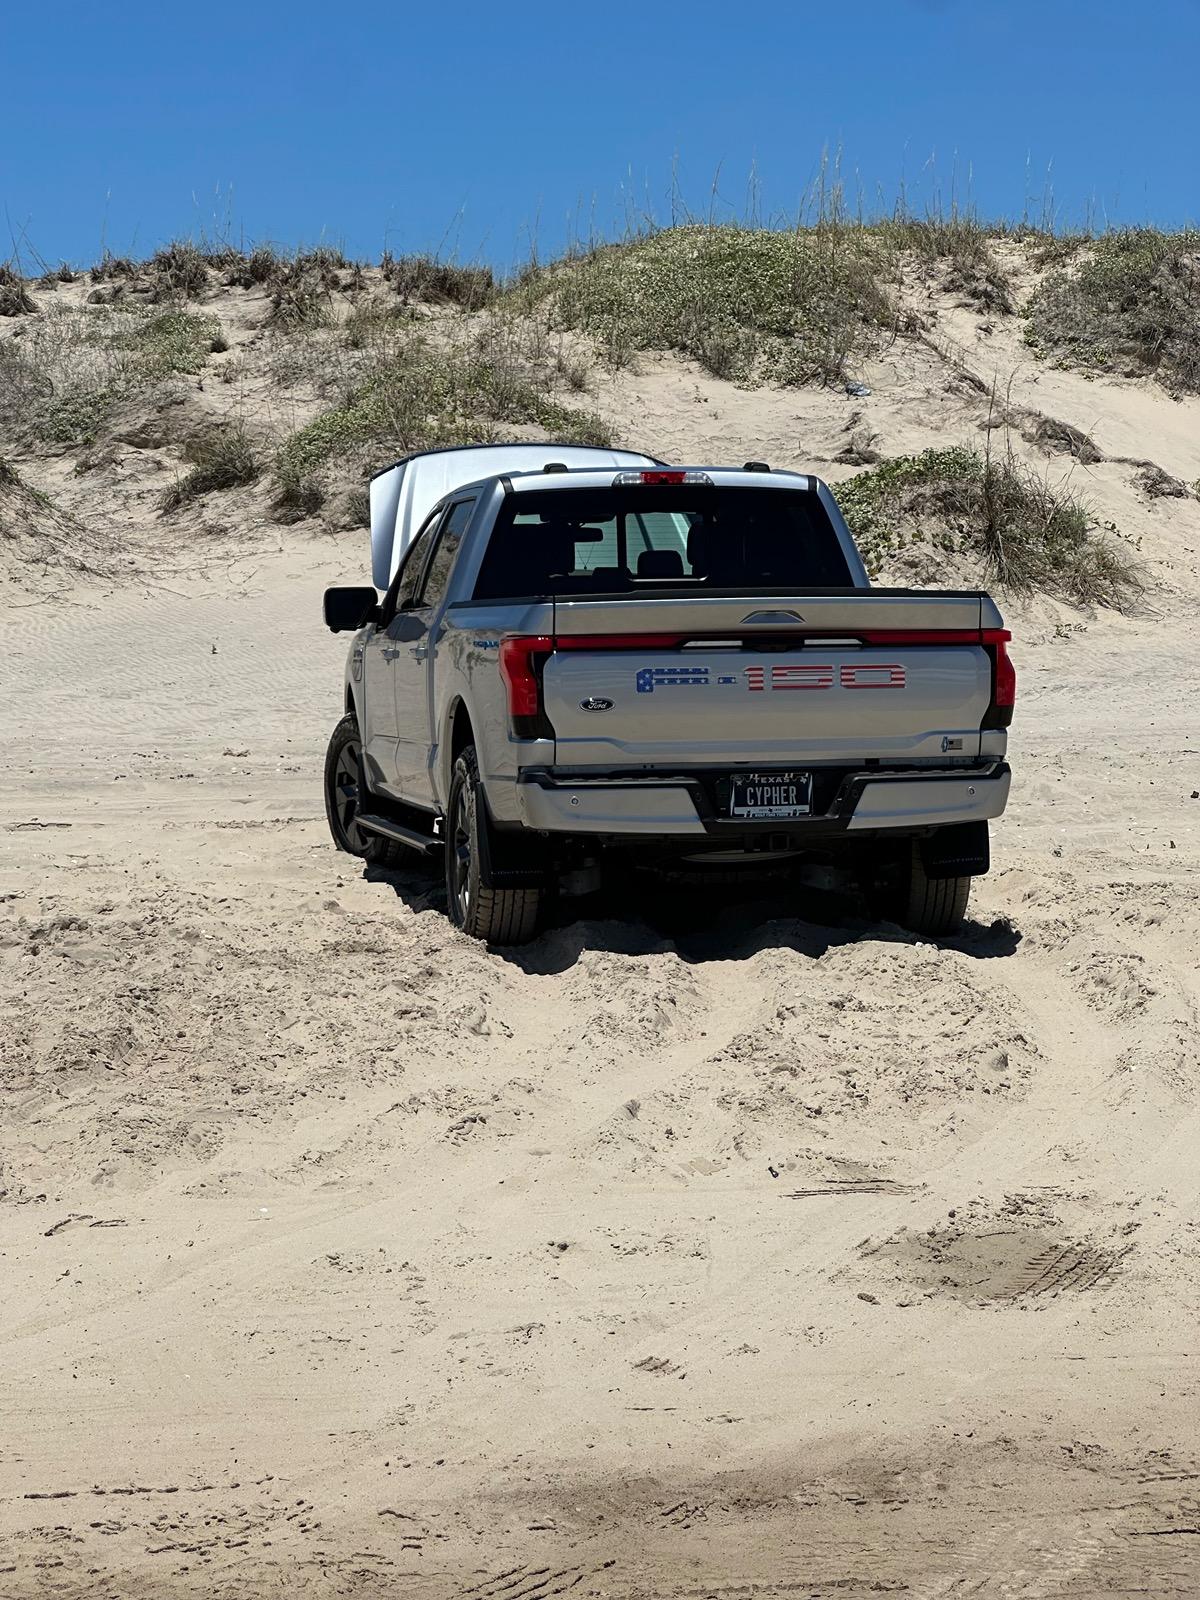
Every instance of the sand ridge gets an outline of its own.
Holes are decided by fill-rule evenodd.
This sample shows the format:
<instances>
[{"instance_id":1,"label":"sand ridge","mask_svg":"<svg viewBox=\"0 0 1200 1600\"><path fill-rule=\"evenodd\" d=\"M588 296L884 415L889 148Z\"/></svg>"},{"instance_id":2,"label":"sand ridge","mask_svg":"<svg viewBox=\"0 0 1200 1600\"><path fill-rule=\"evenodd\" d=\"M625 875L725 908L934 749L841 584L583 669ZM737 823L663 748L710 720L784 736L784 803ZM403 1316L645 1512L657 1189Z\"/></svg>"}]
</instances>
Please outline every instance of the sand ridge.
<instances>
[{"instance_id":1,"label":"sand ridge","mask_svg":"<svg viewBox=\"0 0 1200 1600\"><path fill-rule=\"evenodd\" d=\"M491 953L450 930L435 875L366 871L331 847L321 812L320 757L340 704L342 643L319 629L320 588L365 570L365 538L274 528L255 546L252 501L228 496L233 530L181 572L71 581L50 596L10 587L2 617L6 769L0 791L0 962L3 968L0 1164L0 1596L422 1595L492 1600L571 1595L1069 1596L1200 1592L1200 1434L1192 1309L1200 1286L1198 974L1197 500L1147 501L1127 464L1057 462L1141 545L1154 588L1130 617L1008 602L1020 678L1012 802L962 936L932 945L822 900L667 897L643 886L566 914L527 950ZM952 385L955 359L1095 437L1104 455L1149 456L1189 482L1200 476L1200 401L1036 367L1011 328L949 306L938 324L950 355L900 346L867 374L872 395L735 390L672 358L644 358L600 395L628 436L679 460L766 458L828 472L855 407L891 453L978 434L985 398ZM143 551L155 534L146 499L125 530Z\"/></svg>"}]
</instances>

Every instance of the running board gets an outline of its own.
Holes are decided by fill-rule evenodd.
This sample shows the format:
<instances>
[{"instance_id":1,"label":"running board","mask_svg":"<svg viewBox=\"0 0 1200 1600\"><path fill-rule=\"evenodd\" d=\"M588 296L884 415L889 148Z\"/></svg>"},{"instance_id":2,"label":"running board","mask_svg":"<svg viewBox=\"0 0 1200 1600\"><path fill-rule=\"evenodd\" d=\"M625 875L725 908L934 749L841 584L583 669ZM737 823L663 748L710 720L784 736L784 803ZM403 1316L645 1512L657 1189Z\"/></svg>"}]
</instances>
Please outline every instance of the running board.
<instances>
[{"instance_id":1,"label":"running board","mask_svg":"<svg viewBox=\"0 0 1200 1600\"><path fill-rule=\"evenodd\" d=\"M378 814L359 814L354 819L360 829L386 838L429 855L440 848L442 841Z\"/></svg>"}]
</instances>

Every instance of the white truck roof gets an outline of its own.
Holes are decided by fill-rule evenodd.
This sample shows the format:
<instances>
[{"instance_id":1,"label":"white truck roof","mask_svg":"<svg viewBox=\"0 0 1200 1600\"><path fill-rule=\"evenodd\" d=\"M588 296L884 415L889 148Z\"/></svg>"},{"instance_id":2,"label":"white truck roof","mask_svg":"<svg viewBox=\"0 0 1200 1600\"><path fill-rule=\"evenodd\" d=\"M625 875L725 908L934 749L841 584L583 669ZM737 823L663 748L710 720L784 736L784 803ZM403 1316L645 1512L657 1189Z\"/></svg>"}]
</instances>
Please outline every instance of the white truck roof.
<instances>
[{"instance_id":1,"label":"white truck roof","mask_svg":"<svg viewBox=\"0 0 1200 1600\"><path fill-rule=\"evenodd\" d=\"M409 543L437 502L467 484L508 473L538 472L549 463L560 463L568 468L654 466L655 458L631 451L551 443L516 443L435 450L411 456L374 475L370 482L370 521L373 583L386 591Z\"/></svg>"}]
</instances>

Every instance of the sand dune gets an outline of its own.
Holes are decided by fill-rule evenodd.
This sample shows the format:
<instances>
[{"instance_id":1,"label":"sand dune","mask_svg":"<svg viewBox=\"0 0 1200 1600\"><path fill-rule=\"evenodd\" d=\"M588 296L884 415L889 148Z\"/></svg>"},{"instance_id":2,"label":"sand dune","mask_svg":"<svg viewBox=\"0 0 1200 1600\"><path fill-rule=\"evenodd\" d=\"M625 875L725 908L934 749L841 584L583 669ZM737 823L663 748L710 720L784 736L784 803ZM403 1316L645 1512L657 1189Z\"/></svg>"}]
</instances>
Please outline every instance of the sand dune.
<instances>
[{"instance_id":1,"label":"sand dune","mask_svg":"<svg viewBox=\"0 0 1200 1600\"><path fill-rule=\"evenodd\" d=\"M1013 800L961 939L923 944L836 901L708 896L702 904L620 885L519 952L490 952L451 931L433 875L365 873L331 847L321 813L319 757L339 707L342 644L318 629L321 586L365 571L365 538L275 529L255 542L251 501L227 496L235 531L154 579L143 557L159 525L126 485L130 566L123 576L9 585L2 622L6 767L0 789L0 960L3 964L0 1163L0 1595L426 1595L491 1600L577 1595L1083 1596L1200 1593L1200 1430L1194 1315L1200 1289L1198 973L1200 502L1146 498L1126 461L1082 466L1018 440L1028 458L1072 479L1141 546L1152 588L1134 616L1005 602L1020 641ZM866 372L871 396L734 389L673 358L646 358L599 394L625 436L680 460L766 458L828 472L856 407L889 453L980 436L987 396L954 382L957 361L1033 409L1087 430L1106 457L1150 458L1190 483L1200 476L1200 401L1036 366L1009 325L945 306L931 347L899 346Z\"/></svg>"}]
</instances>

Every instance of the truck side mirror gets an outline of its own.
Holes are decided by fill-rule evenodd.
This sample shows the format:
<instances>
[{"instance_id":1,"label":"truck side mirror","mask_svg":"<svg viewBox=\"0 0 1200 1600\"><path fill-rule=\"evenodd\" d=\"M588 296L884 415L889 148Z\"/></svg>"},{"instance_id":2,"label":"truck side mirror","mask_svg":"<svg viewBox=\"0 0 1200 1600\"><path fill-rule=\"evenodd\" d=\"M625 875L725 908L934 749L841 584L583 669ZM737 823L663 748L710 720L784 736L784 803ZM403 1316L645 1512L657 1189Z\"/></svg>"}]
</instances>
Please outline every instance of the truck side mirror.
<instances>
[{"instance_id":1,"label":"truck side mirror","mask_svg":"<svg viewBox=\"0 0 1200 1600\"><path fill-rule=\"evenodd\" d=\"M378 596L375 588L362 586L330 587L325 590L323 607L325 624L332 632L355 631L378 616Z\"/></svg>"}]
</instances>

